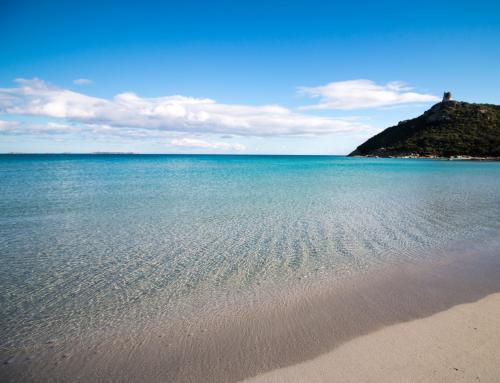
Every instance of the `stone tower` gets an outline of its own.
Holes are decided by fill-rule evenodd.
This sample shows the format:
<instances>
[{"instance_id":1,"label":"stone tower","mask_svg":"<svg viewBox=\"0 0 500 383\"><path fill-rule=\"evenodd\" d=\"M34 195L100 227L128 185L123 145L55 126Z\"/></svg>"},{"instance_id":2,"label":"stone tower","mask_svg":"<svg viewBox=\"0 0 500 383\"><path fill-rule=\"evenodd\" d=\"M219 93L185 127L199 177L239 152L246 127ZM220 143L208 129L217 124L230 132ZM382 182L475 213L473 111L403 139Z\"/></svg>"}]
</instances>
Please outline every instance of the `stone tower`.
<instances>
[{"instance_id":1,"label":"stone tower","mask_svg":"<svg viewBox=\"0 0 500 383\"><path fill-rule=\"evenodd\" d=\"M450 101L452 100L452 96L451 92L447 91L448 92L444 92L442 102Z\"/></svg>"}]
</instances>

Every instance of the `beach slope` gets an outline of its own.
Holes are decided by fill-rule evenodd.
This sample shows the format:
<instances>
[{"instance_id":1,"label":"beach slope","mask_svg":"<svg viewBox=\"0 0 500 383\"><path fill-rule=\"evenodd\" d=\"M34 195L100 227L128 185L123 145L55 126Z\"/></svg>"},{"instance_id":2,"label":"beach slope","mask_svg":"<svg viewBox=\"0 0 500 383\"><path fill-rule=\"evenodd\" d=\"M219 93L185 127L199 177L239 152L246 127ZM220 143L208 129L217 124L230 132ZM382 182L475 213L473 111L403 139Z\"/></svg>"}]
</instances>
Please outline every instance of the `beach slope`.
<instances>
[{"instance_id":1,"label":"beach slope","mask_svg":"<svg viewBox=\"0 0 500 383\"><path fill-rule=\"evenodd\" d=\"M488 296L476 302L458 305L429 317L390 326L352 340L327 353L309 361L263 374L245 381L249 383L292 382L455 382L499 382L500 375L500 292Z\"/></svg>"}]
</instances>

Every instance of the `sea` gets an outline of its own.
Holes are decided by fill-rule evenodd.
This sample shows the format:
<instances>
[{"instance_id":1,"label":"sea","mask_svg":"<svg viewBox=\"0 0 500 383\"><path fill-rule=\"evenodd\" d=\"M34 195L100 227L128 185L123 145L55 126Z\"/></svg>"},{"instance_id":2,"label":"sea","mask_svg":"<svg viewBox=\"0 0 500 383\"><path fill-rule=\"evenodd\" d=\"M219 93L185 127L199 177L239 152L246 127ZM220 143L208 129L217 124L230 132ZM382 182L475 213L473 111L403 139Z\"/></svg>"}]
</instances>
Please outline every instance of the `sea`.
<instances>
[{"instance_id":1,"label":"sea","mask_svg":"<svg viewBox=\"0 0 500 383\"><path fill-rule=\"evenodd\" d=\"M333 281L364 274L391 265L433 261L465 242L481 246L500 233L500 162L417 159L355 158L336 156L167 155L59 154L55 155L0 155L0 347L5 350L82 338L110 328L172 318L189 318L188 313L217 313L217 309L259 289L285 292L289 286L320 278Z\"/></svg>"}]
</instances>

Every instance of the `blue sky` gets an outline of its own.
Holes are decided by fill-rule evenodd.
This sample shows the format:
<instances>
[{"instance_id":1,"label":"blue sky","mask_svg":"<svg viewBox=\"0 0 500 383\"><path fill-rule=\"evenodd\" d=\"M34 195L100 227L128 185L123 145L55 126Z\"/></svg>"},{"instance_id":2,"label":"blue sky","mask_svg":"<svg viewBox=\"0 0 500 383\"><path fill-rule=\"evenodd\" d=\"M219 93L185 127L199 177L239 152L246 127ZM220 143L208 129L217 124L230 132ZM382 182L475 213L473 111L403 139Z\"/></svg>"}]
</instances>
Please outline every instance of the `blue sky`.
<instances>
[{"instance_id":1,"label":"blue sky","mask_svg":"<svg viewBox=\"0 0 500 383\"><path fill-rule=\"evenodd\" d=\"M500 3L492 1L383 2L269 1L236 2L214 1L150 2L44 1L3 0L0 7L0 152L64 152L125 151L156 153L262 153L345 154L375 133L402 120L419 115L436 101L444 90L451 90L457 99L473 102L500 103L500 48Z\"/></svg>"}]
</instances>

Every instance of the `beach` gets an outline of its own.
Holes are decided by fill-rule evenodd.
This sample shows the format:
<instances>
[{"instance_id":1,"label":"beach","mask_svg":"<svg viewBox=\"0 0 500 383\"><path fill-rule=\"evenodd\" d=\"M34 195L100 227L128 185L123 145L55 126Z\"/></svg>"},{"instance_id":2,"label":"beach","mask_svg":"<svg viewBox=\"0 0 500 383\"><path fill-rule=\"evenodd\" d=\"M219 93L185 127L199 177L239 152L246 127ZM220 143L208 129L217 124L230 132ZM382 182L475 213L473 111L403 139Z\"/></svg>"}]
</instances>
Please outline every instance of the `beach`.
<instances>
[{"instance_id":1,"label":"beach","mask_svg":"<svg viewBox=\"0 0 500 383\"><path fill-rule=\"evenodd\" d=\"M309 361L289 367L269 372L244 381L249 383L308 382L468 382L498 382L500 375L500 295L496 293L488 296L476 302L460 305L426 318L391 326L350 341L331 352Z\"/></svg>"},{"instance_id":2,"label":"beach","mask_svg":"<svg viewBox=\"0 0 500 383\"><path fill-rule=\"evenodd\" d=\"M231 307L212 308L216 314L203 317L185 317L178 321L154 323L146 327L133 326L110 330L73 342L52 341L40 347L27 348L13 356L2 353L4 361L1 372L5 380L34 382L55 381L91 382L96 381L147 382L225 382L246 381L253 382L410 381L493 381L498 377L500 292L500 261L498 257L498 242L493 242L488 251L474 252L448 258L433 264L425 263L399 266L331 285L313 282L303 283L282 293L266 291L252 296L242 297Z\"/></svg>"},{"instance_id":3,"label":"beach","mask_svg":"<svg viewBox=\"0 0 500 383\"><path fill-rule=\"evenodd\" d=\"M331 381L342 373L346 380L361 381L377 364L377 378L398 379L391 371L407 366L408 379L429 380L427 367L415 370L430 347L436 355L426 366L444 374L454 357L452 353L438 354L439 346L475 358L474 350L485 353L472 335L494 340L497 332L490 321L500 287L500 188L500 163L482 162L331 157L257 156L28 155L0 157L0 173L3 177L0 202L0 283L3 293L0 297L0 378L7 382L235 382L250 379L287 379L290 373L299 381L322 379ZM451 367L487 379L497 372L489 365L475 363L472 369L464 362ZM475 320L461 307L473 307L478 316L473 335L463 332L452 342L446 338ZM364 339L359 354L365 368L356 367L357 359L345 353ZM376 351L394 343L392 351ZM454 331L447 336L441 326ZM408 350L414 343L423 349Z\"/></svg>"}]
</instances>

